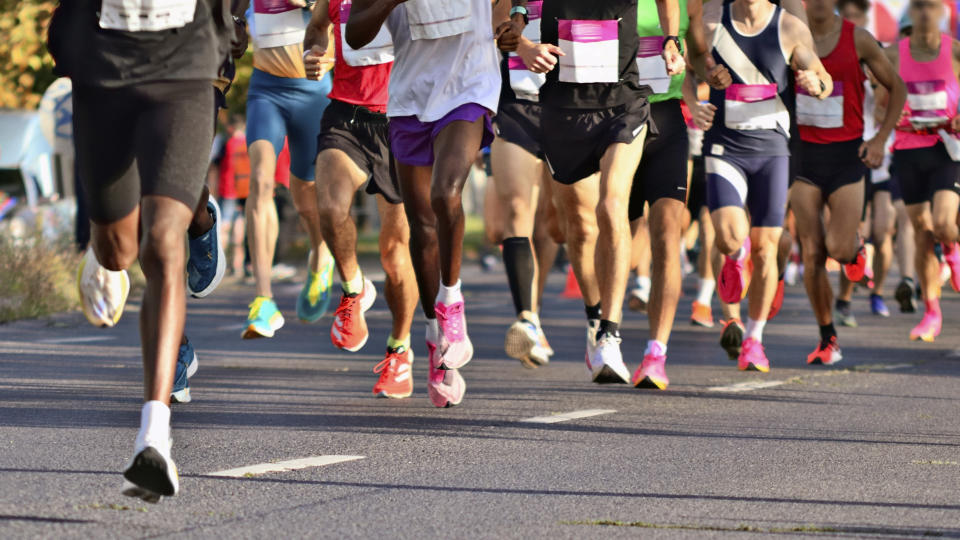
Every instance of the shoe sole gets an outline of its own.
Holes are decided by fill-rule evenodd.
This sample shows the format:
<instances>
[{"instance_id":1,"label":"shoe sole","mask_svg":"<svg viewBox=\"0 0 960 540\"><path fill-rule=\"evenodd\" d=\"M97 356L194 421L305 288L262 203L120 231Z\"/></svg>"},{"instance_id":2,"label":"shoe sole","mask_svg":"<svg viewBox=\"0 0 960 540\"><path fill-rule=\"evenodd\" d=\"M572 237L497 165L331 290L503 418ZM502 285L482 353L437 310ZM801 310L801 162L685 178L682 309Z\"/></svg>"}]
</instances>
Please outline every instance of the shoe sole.
<instances>
[{"instance_id":1,"label":"shoe sole","mask_svg":"<svg viewBox=\"0 0 960 540\"><path fill-rule=\"evenodd\" d=\"M123 276L124 282L123 286L124 292L124 298L118 311L114 316L111 322L98 318L88 310L87 304L83 300L84 296L81 284L82 275L87 261L85 256L81 261L78 267L76 283L77 287L78 296L81 300L81 306L83 314L90 324L96 327L102 328L106 328L115 326L121 318L129 295L130 285L129 276L126 271L123 271Z\"/></svg>"},{"instance_id":2,"label":"shoe sole","mask_svg":"<svg viewBox=\"0 0 960 540\"><path fill-rule=\"evenodd\" d=\"M392 393L382 391L375 394L375 397L379 398L394 399L402 399L409 398L413 392L411 388L411 391L402 394Z\"/></svg>"},{"instance_id":3,"label":"shoe sole","mask_svg":"<svg viewBox=\"0 0 960 540\"><path fill-rule=\"evenodd\" d=\"M858 322L854 320L850 320L841 318L838 322L841 326L851 328L858 328Z\"/></svg>"},{"instance_id":4,"label":"shoe sole","mask_svg":"<svg viewBox=\"0 0 960 540\"><path fill-rule=\"evenodd\" d=\"M916 310L916 306L913 299L913 290L908 286L901 287L899 285L895 292L895 300L899 303L900 313L914 313Z\"/></svg>"},{"instance_id":5,"label":"shoe sole","mask_svg":"<svg viewBox=\"0 0 960 540\"><path fill-rule=\"evenodd\" d=\"M735 331L738 333L724 331L721 337L720 344L727 354L729 359L732 361L736 361L738 359L741 352L743 339L743 331L738 329Z\"/></svg>"},{"instance_id":6,"label":"shoe sole","mask_svg":"<svg viewBox=\"0 0 960 540\"><path fill-rule=\"evenodd\" d=\"M173 496L176 492L176 488L170 479L167 463L157 450L151 447L147 447L134 457L132 464L122 473L126 479L139 488L162 496Z\"/></svg>"},{"instance_id":7,"label":"shoe sole","mask_svg":"<svg viewBox=\"0 0 960 540\"><path fill-rule=\"evenodd\" d=\"M924 342L931 343L935 341L935 337L928 334L923 335L911 335L910 337L911 341L920 341Z\"/></svg>"},{"instance_id":8,"label":"shoe sole","mask_svg":"<svg viewBox=\"0 0 960 540\"><path fill-rule=\"evenodd\" d=\"M538 341L531 342L522 327L517 327L512 325L506 334L504 347L507 355L512 358L519 360L524 367L530 369L535 369L547 363L550 360L539 358L531 353L539 343Z\"/></svg>"},{"instance_id":9,"label":"shoe sole","mask_svg":"<svg viewBox=\"0 0 960 540\"><path fill-rule=\"evenodd\" d=\"M629 384L629 381L624 379L621 375L605 364L599 371L592 376L592 381L597 384Z\"/></svg>"},{"instance_id":10,"label":"shoe sole","mask_svg":"<svg viewBox=\"0 0 960 540\"><path fill-rule=\"evenodd\" d=\"M276 331L282 329L286 321L281 320L277 327L262 331L252 324L247 327L242 334L242 339L248 339L271 338L275 336Z\"/></svg>"},{"instance_id":11,"label":"shoe sole","mask_svg":"<svg viewBox=\"0 0 960 540\"><path fill-rule=\"evenodd\" d=\"M214 277L208 285L200 291L191 291L189 285L189 280L187 286L188 292L195 298L204 298L213 292L219 285L222 281L226 271L226 255L220 242L221 236L221 211L218 203L211 197L209 200L213 205L215 217L216 239L218 258Z\"/></svg>"},{"instance_id":12,"label":"shoe sole","mask_svg":"<svg viewBox=\"0 0 960 540\"><path fill-rule=\"evenodd\" d=\"M765 368L758 367L757 365L752 363L748 363L748 364L745 368L741 368L741 371L754 371L762 373L769 373L769 367Z\"/></svg>"},{"instance_id":13,"label":"shoe sole","mask_svg":"<svg viewBox=\"0 0 960 540\"><path fill-rule=\"evenodd\" d=\"M690 320L691 326L694 326L706 328L713 328L716 324L713 322L709 322L693 319Z\"/></svg>"},{"instance_id":14,"label":"shoe sole","mask_svg":"<svg viewBox=\"0 0 960 540\"><path fill-rule=\"evenodd\" d=\"M650 389L665 390L669 384L666 382L657 380L648 376L639 381L633 385L637 388Z\"/></svg>"}]
</instances>

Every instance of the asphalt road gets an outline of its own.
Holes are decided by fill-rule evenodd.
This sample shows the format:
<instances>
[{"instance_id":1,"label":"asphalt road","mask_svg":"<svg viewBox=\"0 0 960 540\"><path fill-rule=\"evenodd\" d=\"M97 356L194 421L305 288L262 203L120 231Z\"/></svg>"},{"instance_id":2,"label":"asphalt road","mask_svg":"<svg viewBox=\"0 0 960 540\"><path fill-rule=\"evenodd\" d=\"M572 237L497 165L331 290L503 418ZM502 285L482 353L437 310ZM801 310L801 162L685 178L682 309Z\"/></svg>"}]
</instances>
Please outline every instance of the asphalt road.
<instances>
[{"instance_id":1,"label":"asphalt road","mask_svg":"<svg viewBox=\"0 0 960 540\"><path fill-rule=\"evenodd\" d=\"M193 403L174 406L174 454L181 472L181 494L154 506L120 495L121 471L133 448L141 393L136 304L132 304L117 329L94 329L77 313L0 326L0 538L286 538L290 537L511 538L847 536L888 538L935 536L960 538L960 335L960 296L946 293L944 335L934 344L909 343L906 337L919 315L872 318L862 292L854 302L862 327L840 330L845 360L835 368L807 368L804 357L816 343L817 331L801 288L790 288L783 313L767 327L765 342L773 367L770 374L739 373L717 345L719 330L695 329L687 324L692 291L685 292L669 352L670 390L658 392L590 384L583 366L583 315L581 302L559 298L564 276L552 275L543 322L558 357L548 366L531 372L505 356L501 347L512 309L503 272L483 274L470 268L464 277L469 328L478 354L463 372L469 389L461 407L438 410L426 398L422 318L415 325L416 389L411 400L374 400L371 389L390 323L382 296L368 316L373 334L365 350L353 355L335 352L329 341L329 317L312 327L294 321L295 283L275 289L289 321L273 340L239 340L252 287L227 283L210 298L189 302L188 331L200 357L200 370L192 380ZM363 456L359 459L286 471L215 476L218 471L305 458L314 465L339 459L317 456ZM624 330L624 348L631 370L638 366L645 341L646 317L628 313Z\"/></svg>"}]
</instances>

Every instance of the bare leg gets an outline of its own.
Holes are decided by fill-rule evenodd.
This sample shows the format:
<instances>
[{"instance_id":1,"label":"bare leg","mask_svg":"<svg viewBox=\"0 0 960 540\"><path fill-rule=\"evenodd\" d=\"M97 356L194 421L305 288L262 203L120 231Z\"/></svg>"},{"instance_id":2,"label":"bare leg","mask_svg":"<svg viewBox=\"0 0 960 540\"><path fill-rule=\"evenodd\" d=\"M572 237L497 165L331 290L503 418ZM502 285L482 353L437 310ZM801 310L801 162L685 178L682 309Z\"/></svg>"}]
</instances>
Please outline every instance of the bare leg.
<instances>
[{"instance_id":1,"label":"bare leg","mask_svg":"<svg viewBox=\"0 0 960 540\"><path fill-rule=\"evenodd\" d=\"M279 221L273 200L274 178L276 166L276 153L271 143L264 140L259 140L252 143L248 148L251 164L250 192L245 205L245 214L247 225L247 236L257 296L272 297L271 272L279 230Z\"/></svg>"}]
</instances>

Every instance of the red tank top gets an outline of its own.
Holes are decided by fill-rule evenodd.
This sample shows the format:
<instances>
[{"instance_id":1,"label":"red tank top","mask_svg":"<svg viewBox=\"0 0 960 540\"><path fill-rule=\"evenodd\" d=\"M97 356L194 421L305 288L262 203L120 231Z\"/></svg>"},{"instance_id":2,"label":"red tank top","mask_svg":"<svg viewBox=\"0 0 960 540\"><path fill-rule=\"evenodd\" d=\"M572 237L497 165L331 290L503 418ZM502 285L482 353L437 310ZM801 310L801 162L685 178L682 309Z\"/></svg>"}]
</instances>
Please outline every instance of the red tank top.
<instances>
[{"instance_id":1,"label":"red tank top","mask_svg":"<svg viewBox=\"0 0 960 540\"><path fill-rule=\"evenodd\" d=\"M374 112L386 113L390 73L392 62L367 65L351 65L344 59L343 48L348 47L343 38L343 29L348 19L352 2L348 0L330 0L328 14L332 24L335 43L335 57L333 87L328 97L347 103L364 106Z\"/></svg>"},{"instance_id":2,"label":"red tank top","mask_svg":"<svg viewBox=\"0 0 960 540\"><path fill-rule=\"evenodd\" d=\"M864 129L863 110L866 76L863 70L856 50L854 33L855 25L849 21L842 20L841 34L836 47L826 56L821 58L822 63L834 81L834 89L830 97L821 100L806 94L798 87L797 106L798 123L801 139L806 142L824 144L849 141L862 138Z\"/></svg>"}]
</instances>

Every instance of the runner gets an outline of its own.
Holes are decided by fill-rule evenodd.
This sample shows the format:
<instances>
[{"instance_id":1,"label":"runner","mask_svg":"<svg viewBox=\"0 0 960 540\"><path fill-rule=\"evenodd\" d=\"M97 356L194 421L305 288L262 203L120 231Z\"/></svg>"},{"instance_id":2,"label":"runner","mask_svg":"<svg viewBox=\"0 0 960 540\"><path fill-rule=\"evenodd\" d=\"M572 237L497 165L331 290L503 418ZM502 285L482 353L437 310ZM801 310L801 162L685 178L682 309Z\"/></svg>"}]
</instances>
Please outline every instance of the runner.
<instances>
[{"instance_id":1,"label":"runner","mask_svg":"<svg viewBox=\"0 0 960 540\"><path fill-rule=\"evenodd\" d=\"M954 290L960 290L960 247L957 243L957 212L960 205L960 166L955 159L960 159L960 148L951 152L945 144L960 146L955 136L946 132L960 130L960 117L956 114L960 87L957 76L960 65L960 43L938 29L946 11L941 0L911 0L907 11L913 26L911 35L886 51L907 85L908 97L903 121L898 125L895 137L893 163L905 203L915 231L916 245L916 266L925 304L925 313L921 322L910 332L910 339L931 342L941 333L942 319L939 302L940 292L940 266L934 251L935 242L941 242L944 257L952 272L951 283Z\"/></svg>"},{"instance_id":2,"label":"runner","mask_svg":"<svg viewBox=\"0 0 960 540\"><path fill-rule=\"evenodd\" d=\"M331 88L330 78L324 76L320 82L305 79L303 42L310 13L305 0L252 0L253 18L249 22L254 48L254 69L251 77L247 101L247 141L251 167L250 193L245 205L247 236L256 287L256 291L242 335L244 339L273 337L285 322L272 296L271 272L279 230L277 211L273 201L277 159L287 137L290 151L290 189L294 204L307 229L311 248L308 263L308 278L297 300L297 316L303 322L317 322L328 309L334 261L322 239L313 166L323 111L329 102L327 95Z\"/></svg>"},{"instance_id":3,"label":"runner","mask_svg":"<svg viewBox=\"0 0 960 540\"><path fill-rule=\"evenodd\" d=\"M244 204L249 194L250 178L250 164L246 146L245 119L242 115L234 114L231 118L231 131L228 138L225 142L219 168L218 196L223 218L222 227L223 238L221 243L224 250L229 252L227 265L235 278L242 278L244 273L245 243L245 231Z\"/></svg>"},{"instance_id":4,"label":"runner","mask_svg":"<svg viewBox=\"0 0 960 540\"><path fill-rule=\"evenodd\" d=\"M816 50L824 66L834 81L833 93L827 99L817 99L798 90L797 111L802 143L799 175L790 192L790 205L795 214L804 263L804 282L814 315L820 328L820 343L807 358L808 364L831 365L842 358L837 335L831 315L832 292L825 265L828 256L845 263L842 272L853 283L860 281L866 273L866 254L863 241L858 234L864 203L864 177L867 167L875 168L882 163L885 142L895 127L906 98L906 88L876 40L865 30L835 14L836 0L806 0L807 15ZM890 92L890 105L881 124L872 138L864 142L864 91L867 78L861 62L869 69L876 81ZM829 207L829 220L824 227L824 207Z\"/></svg>"},{"instance_id":5,"label":"runner","mask_svg":"<svg viewBox=\"0 0 960 540\"><path fill-rule=\"evenodd\" d=\"M790 113L793 96L790 91L790 79L796 76L797 86L822 100L832 94L832 81L815 54L809 30L798 18L765 0L736 0L724 6L720 24L714 30L712 54L715 60L730 70L734 83L725 90L712 89L710 102L716 109L716 118L704 141L708 182L708 200L717 236L717 248L726 256L718 281L718 293L725 303L739 302L745 289L744 267L748 256L754 262L749 291L749 317L738 363L740 370L769 371L769 363L762 346L762 332L778 289L778 257L789 179L789 149Z\"/></svg>"},{"instance_id":6,"label":"runner","mask_svg":"<svg viewBox=\"0 0 960 540\"><path fill-rule=\"evenodd\" d=\"M124 494L155 502L178 491L178 474L170 453L170 400L185 321L186 234L201 195L213 135L211 119L214 109L210 86L227 51L233 25L221 2L213 0L158 4L135 1L115 4L87 1L60 4L51 23L48 45L60 71L73 79L73 119L77 160L92 219L93 246L97 262L113 272L124 270L139 256L146 281L140 324L144 372L144 399L140 430L135 442L133 457L124 472Z\"/></svg>"},{"instance_id":7,"label":"runner","mask_svg":"<svg viewBox=\"0 0 960 540\"><path fill-rule=\"evenodd\" d=\"M332 24L335 55L331 101L324 114L316 164L317 191L322 231L332 249L342 284L342 296L333 321L330 340L340 349L356 352L366 344L369 334L364 314L374 303L376 290L372 282L363 275L357 261L356 248L357 230L350 213L356 193L367 182L366 193L376 196L380 220L380 246L381 260L386 276L385 292L393 317L393 329L388 339L385 358L373 369L381 375L372 392L379 397L408 398L413 392L412 365L414 358L410 345L410 330L417 302L416 282L409 251L409 231L388 140L387 106L388 98L387 88L393 56L390 34L384 28L373 43L357 51L345 45L342 37L352 6L351 0L320 0L315 7L304 47L307 78L316 80L327 64L328 30Z\"/></svg>"},{"instance_id":8,"label":"runner","mask_svg":"<svg viewBox=\"0 0 960 540\"><path fill-rule=\"evenodd\" d=\"M491 118L497 106L501 82L493 39L491 6L489 0L458 0L440 5L415 0L397 4L393 1L359 0L354 1L346 28L346 43L357 50L376 43L384 22L394 42L395 58L390 77L390 94L387 108L391 149L395 159L411 235L411 252L423 310L427 318L426 338L429 355L428 391L434 406L442 407L460 404L466 385L458 371L472 359L474 349L467 334L460 274L465 221L461 198L462 188L479 149L493 141ZM497 36L513 24L512 38L518 39L525 15L518 12Z\"/></svg>"}]
</instances>

